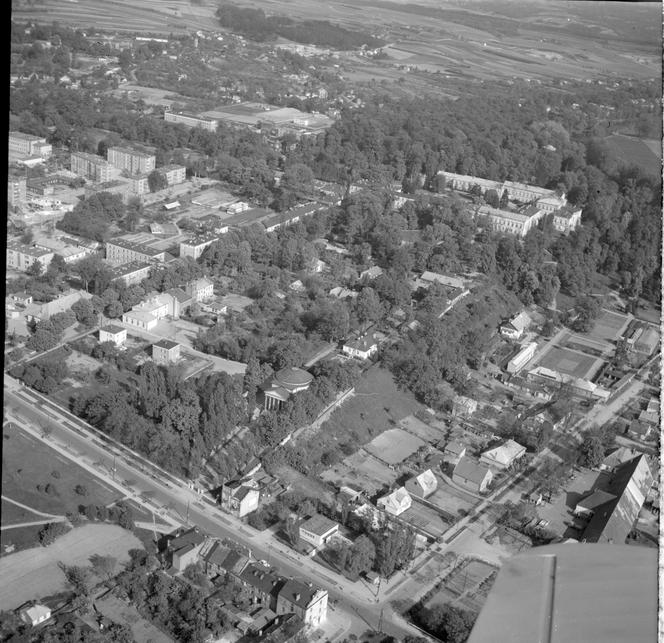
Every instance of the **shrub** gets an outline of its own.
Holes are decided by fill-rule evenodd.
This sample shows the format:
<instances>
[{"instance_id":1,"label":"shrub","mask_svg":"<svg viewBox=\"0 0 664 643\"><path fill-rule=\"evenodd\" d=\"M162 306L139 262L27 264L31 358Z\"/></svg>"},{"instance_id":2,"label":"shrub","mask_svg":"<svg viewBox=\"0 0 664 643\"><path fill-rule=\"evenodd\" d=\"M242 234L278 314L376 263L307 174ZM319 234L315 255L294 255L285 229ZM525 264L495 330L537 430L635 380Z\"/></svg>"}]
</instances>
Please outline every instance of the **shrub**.
<instances>
[{"instance_id":1,"label":"shrub","mask_svg":"<svg viewBox=\"0 0 664 643\"><path fill-rule=\"evenodd\" d=\"M68 532L70 528L63 522L56 523L49 523L41 529L38 536L41 546L47 546L51 544L60 536Z\"/></svg>"},{"instance_id":2,"label":"shrub","mask_svg":"<svg viewBox=\"0 0 664 643\"><path fill-rule=\"evenodd\" d=\"M75 493L79 495L84 496L88 495L88 491L86 487L84 485L78 484L75 488Z\"/></svg>"}]
</instances>

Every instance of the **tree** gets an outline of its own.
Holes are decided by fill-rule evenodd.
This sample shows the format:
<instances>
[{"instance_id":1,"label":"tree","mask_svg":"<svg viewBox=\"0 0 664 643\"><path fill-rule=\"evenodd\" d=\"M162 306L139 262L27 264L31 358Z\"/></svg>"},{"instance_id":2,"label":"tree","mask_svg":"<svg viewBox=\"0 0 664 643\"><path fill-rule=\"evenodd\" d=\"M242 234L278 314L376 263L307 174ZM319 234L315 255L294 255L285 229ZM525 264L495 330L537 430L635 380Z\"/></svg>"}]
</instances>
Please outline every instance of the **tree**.
<instances>
[{"instance_id":1,"label":"tree","mask_svg":"<svg viewBox=\"0 0 664 643\"><path fill-rule=\"evenodd\" d=\"M507 209L509 204L509 194L507 190L508 189L504 189L500 198L499 204L499 208L502 209Z\"/></svg>"},{"instance_id":2,"label":"tree","mask_svg":"<svg viewBox=\"0 0 664 643\"><path fill-rule=\"evenodd\" d=\"M595 433L592 433L584 438L580 448L581 456L581 461L583 465L592 468L598 467L604 459L604 445L601 436Z\"/></svg>"},{"instance_id":3,"label":"tree","mask_svg":"<svg viewBox=\"0 0 664 643\"><path fill-rule=\"evenodd\" d=\"M149 174L147 179L149 188L151 192L156 192L160 190L164 189L168 187L168 183L165 174L157 169L155 169Z\"/></svg>"},{"instance_id":4,"label":"tree","mask_svg":"<svg viewBox=\"0 0 664 643\"><path fill-rule=\"evenodd\" d=\"M41 262L36 260L26 269L26 274L31 277L39 277L43 272L43 266Z\"/></svg>"},{"instance_id":5,"label":"tree","mask_svg":"<svg viewBox=\"0 0 664 643\"><path fill-rule=\"evenodd\" d=\"M115 573L117 565L117 559L112 556L107 556L96 554L89 557L94 573L103 578L108 579L112 578Z\"/></svg>"},{"instance_id":6,"label":"tree","mask_svg":"<svg viewBox=\"0 0 664 643\"><path fill-rule=\"evenodd\" d=\"M375 546L369 537L365 535L361 535L356 540L351 547L349 555L346 564L349 571L352 575L358 575L368 571L372 568L376 555L376 550Z\"/></svg>"},{"instance_id":7,"label":"tree","mask_svg":"<svg viewBox=\"0 0 664 643\"><path fill-rule=\"evenodd\" d=\"M360 292L355 303L355 310L358 320L362 326L377 322L384 316L384 309L376 292L372 287L365 287Z\"/></svg>"},{"instance_id":8,"label":"tree","mask_svg":"<svg viewBox=\"0 0 664 643\"><path fill-rule=\"evenodd\" d=\"M592 329L594 320L598 317L601 310L601 304L596 298L588 296L584 296L576 299L575 304L575 309L577 316L572 325L572 329L578 332L588 332Z\"/></svg>"},{"instance_id":9,"label":"tree","mask_svg":"<svg viewBox=\"0 0 664 643\"><path fill-rule=\"evenodd\" d=\"M492 189L488 189L485 193L483 198L488 205L494 208L498 208L500 204L500 198L496 190Z\"/></svg>"}]
</instances>

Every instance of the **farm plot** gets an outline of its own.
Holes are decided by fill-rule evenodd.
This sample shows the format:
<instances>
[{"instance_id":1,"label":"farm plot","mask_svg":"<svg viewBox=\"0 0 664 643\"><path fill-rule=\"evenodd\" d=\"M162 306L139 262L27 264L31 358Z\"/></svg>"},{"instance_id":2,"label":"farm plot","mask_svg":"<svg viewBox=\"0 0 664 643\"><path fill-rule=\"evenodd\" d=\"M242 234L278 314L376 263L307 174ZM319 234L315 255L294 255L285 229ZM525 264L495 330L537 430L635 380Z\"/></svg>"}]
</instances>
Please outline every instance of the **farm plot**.
<instances>
[{"instance_id":1,"label":"farm plot","mask_svg":"<svg viewBox=\"0 0 664 643\"><path fill-rule=\"evenodd\" d=\"M49 547L37 547L11 554L0 559L0 576L3 580L0 590L0 610L14 609L29 599L38 599L66 589L66 581L58 562L68 565L87 565L91 555L98 554L115 557L119 565L129 560L127 553L130 549L142 548L141 541L129 531L114 525L93 524L77 528L60 538Z\"/></svg>"},{"instance_id":2,"label":"farm plot","mask_svg":"<svg viewBox=\"0 0 664 643\"><path fill-rule=\"evenodd\" d=\"M389 465L393 465L401 462L426 444L423 440L416 436L401 429L396 428L387 430L372 440L365 448L370 454Z\"/></svg>"},{"instance_id":3,"label":"farm plot","mask_svg":"<svg viewBox=\"0 0 664 643\"><path fill-rule=\"evenodd\" d=\"M433 509L415 501L408 510L401 514L400 519L408 523L417 529L435 538L437 538L450 528L452 522L447 522L442 516Z\"/></svg>"},{"instance_id":4,"label":"farm plot","mask_svg":"<svg viewBox=\"0 0 664 643\"><path fill-rule=\"evenodd\" d=\"M462 514L468 513L480 500L455 488L448 484L438 476L438 487L434 493L427 498L427 501L438 507L446 513L456 517Z\"/></svg>"},{"instance_id":5,"label":"farm plot","mask_svg":"<svg viewBox=\"0 0 664 643\"><path fill-rule=\"evenodd\" d=\"M485 587L498 568L495 566L480 560L473 559L464 562L451 572L439 588L428 600L425 605L429 609L435 606L456 601L467 591L477 598L477 602L483 601L482 596L485 596Z\"/></svg>"},{"instance_id":6,"label":"farm plot","mask_svg":"<svg viewBox=\"0 0 664 643\"><path fill-rule=\"evenodd\" d=\"M352 484L364 490L368 496L372 496L385 487L392 485L398 477L398 473L387 466L379 460L363 450L361 450L347 458L340 464L320 474L322 479L337 486L348 484Z\"/></svg>"},{"instance_id":7,"label":"farm plot","mask_svg":"<svg viewBox=\"0 0 664 643\"><path fill-rule=\"evenodd\" d=\"M410 415L399 422L399 426L410 433L425 441L425 442L434 443L438 442L443 436L446 429L445 425L441 422L435 421L439 428L435 426L425 423L411 415Z\"/></svg>"},{"instance_id":8,"label":"farm plot","mask_svg":"<svg viewBox=\"0 0 664 643\"><path fill-rule=\"evenodd\" d=\"M587 378L588 374L593 373L601 366L601 361L595 358L573 350L554 346L540 359L539 365L552 370L578 378Z\"/></svg>"}]
</instances>

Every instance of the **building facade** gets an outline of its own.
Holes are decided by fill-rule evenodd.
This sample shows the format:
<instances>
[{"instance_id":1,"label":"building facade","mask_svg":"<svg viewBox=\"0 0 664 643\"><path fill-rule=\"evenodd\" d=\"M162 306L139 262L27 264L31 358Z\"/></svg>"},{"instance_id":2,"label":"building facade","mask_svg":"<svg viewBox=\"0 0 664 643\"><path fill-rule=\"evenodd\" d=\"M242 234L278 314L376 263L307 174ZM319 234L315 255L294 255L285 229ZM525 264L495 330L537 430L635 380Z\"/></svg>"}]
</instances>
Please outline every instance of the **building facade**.
<instances>
[{"instance_id":1,"label":"building facade","mask_svg":"<svg viewBox=\"0 0 664 643\"><path fill-rule=\"evenodd\" d=\"M42 273L46 270L54 256L54 251L33 246L26 245L16 241L8 241L6 244L6 268L14 270L25 271L31 267L34 263L40 263L42 267Z\"/></svg>"},{"instance_id":2,"label":"building facade","mask_svg":"<svg viewBox=\"0 0 664 643\"><path fill-rule=\"evenodd\" d=\"M180 357L181 346L179 343L164 339L163 339L152 345L152 357L154 362L158 364L168 365L176 362Z\"/></svg>"},{"instance_id":3,"label":"building facade","mask_svg":"<svg viewBox=\"0 0 664 643\"><path fill-rule=\"evenodd\" d=\"M129 148L119 147L110 147L107 151L107 158L108 162L118 169L127 171L131 174L145 174L150 172L155 169L155 156Z\"/></svg>"},{"instance_id":4,"label":"building facade","mask_svg":"<svg viewBox=\"0 0 664 643\"><path fill-rule=\"evenodd\" d=\"M46 138L23 133L16 131L11 131L9 135L8 147L9 151L18 154L28 156L38 156L44 158L48 158L52 152L52 146L46 142Z\"/></svg>"},{"instance_id":5,"label":"building facade","mask_svg":"<svg viewBox=\"0 0 664 643\"><path fill-rule=\"evenodd\" d=\"M210 131L216 131L218 126L218 121L215 119L197 116L192 114L182 113L178 113L167 111L164 115L165 122L180 123L188 127L200 127L205 130Z\"/></svg>"},{"instance_id":6,"label":"building facade","mask_svg":"<svg viewBox=\"0 0 664 643\"><path fill-rule=\"evenodd\" d=\"M180 243L179 247L180 249L180 257L190 257L196 261L203 253L206 248L218 240L218 236L214 234L211 235L206 235L194 237Z\"/></svg>"},{"instance_id":7,"label":"building facade","mask_svg":"<svg viewBox=\"0 0 664 643\"><path fill-rule=\"evenodd\" d=\"M107 325L99 329L99 343L112 342L118 347L122 346L126 342L127 336L127 332L126 328L114 325Z\"/></svg>"},{"instance_id":8,"label":"building facade","mask_svg":"<svg viewBox=\"0 0 664 643\"><path fill-rule=\"evenodd\" d=\"M25 203L27 195L27 181L25 177L8 177L8 205L11 207L16 207Z\"/></svg>"},{"instance_id":9,"label":"building facade","mask_svg":"<svg viewBox=\"0 0 664 643\"><path fill-rule=\"evenodd\" d=\"M326 590L318 589L293 579L289 579L280 590L277 597L276 614L282 614L295 613L307 626L317 627L326 621L327 614L328 594Z\"/></svg>"},{"instance_id":10,"label":"building facade","mask_svg":"<svg viewBox=\"0 0 664 643\"><path fill-rule=\"evenodd\" d=\"M71 171L78 175L96 182L107 182L111 181L114 175L114 167L107 161L99 156L82 152L72 152L70 158L70 163Z\"/></svg>"},{"instance_id":11,"label":"building facade","mask_svg":"<svg viewBox=\"0 0 664 643\"><path fill-rule=\"evenodd\" d=\"M186 178L186 167L179 165L172 164L158 168L158 172L164 176L169 187L175 185L185 182Z\"/></svg>"},{"instance_id":12,"label":"building facade","mask_svg":"<svg viewBox=\"0 0 664 643\"><path fill-rule=\"evenodd\" d=\"M106 258L108 262L115 264L126 264L132 262L138 262L165 261L166 257L166 251L153 248L145 244L137 243L121 238L110 239L106 244Z\"/></svg>"}]
</instances>

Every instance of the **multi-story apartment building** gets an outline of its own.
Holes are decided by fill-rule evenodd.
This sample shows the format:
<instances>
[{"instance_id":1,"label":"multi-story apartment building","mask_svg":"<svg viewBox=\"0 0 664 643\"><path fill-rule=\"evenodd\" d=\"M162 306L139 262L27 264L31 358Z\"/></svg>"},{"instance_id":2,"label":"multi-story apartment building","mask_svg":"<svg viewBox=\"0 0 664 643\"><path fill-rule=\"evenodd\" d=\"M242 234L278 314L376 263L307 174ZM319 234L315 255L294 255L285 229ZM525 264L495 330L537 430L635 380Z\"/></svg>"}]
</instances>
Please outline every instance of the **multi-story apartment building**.
<instances>
[{"instance_id":1,"label":"multi-story apartment building","mask_svg":"<svg viewBox=\"0 0 664 643\"><path fill-rule=\"evenodd\" d=\"M28 245L15 241L8 241L6 245L6 267L10 269L24 271L31 267L35 263L39 262L42 266L42 271L46 270L54 256L53 250Z\"/></svg>"},{"instance_id":2,"label":"multi-story apartment building","mask_svg":"<svg viewBox=\"0 0 664 643\"><path fill-rule=\"evenodd\" d=\"M46 142L46 138L15 131L9 132L9 142L8 146L9 152L27 156L38 156L44 158L50 157L52 150L52 146Z\"/></svg>"},{"instance_id":3,"label":"multi-story apartment building","mask_svg":"<svg viewBox=\"0 0 664 643\"><path fill-rule=\"evenodd\" d=\"M129 148L121 147L110 147L107 151L107 161L120 170L125 170L132 174L143 174L148 173L155 169L155 156L150 154Z\"/></svg>"},{"instance_id":4,"label":"multi-story apartment building","mask_svg":"<svg viewBox=\"0 0 664 643\"><path fill-rule=\"evenodd\" d=\"M149 192L148 174L143 174L130 177L130 184L131 190L134 194L139 196Z\"/></svg>"},{"instance_id":5,"label":"multi-story apartment building","mask_svg":"<svg viewBox=\"0 0 664 643\"><path fill-rule=\"evenodd\" d=\"M23 204L26 199L27 185L27 181L25 177L8 177L8 205L13 208Z\"/></svg>"},{"instance_id":6,"label":"multi-story apartment building","mask_svg":"<svg viewBox=\"0 0 664 643\"><path fill-rule=\"evenodd\" d=\"M180 243L180 257L190 257L195 260L199 258L207 247L219 239L218 235L214 234L207 235L203 235L191 238Z\"/></svg>"},{"instance_id":7,"label":"multi-story apartment building","mask_svg":"<svg viewBox=\"0 0 664 643\"><path fill-rule=\"evenodd\" d=\"M108 182L113 178L114 172L113 166L107 161L99 156L83 152L71 152L70 162L71 171L79 175L97 182Z\"/></svg>"},{"instance_id":8,"label":"multi-story apartment building","mask_svg":"<svg viewBox=\"0 0 664 643\"><path fill-rule=\"evenodd\" d=\"M167 111L164 115L164 119L166 122L181 123L188 127L200 127L203 129L210 131L216 131L218 126L218 120L211 118L203 117L182 112L178 113Z\"/></svg>"},{"instance_id":9,"label":"multi-story apartment building","mask_svg":"<svg viewBox=\"0 0 664 643\"><path fill-rule=\"evenodd\" d=\"M276 608L276 614L295 613L307 626L316 627L325 622L327 618L328 590L319 589L294 579L289 579L278 592Z\"/></svg>"},{"instance_id":10,"label":"multi-story apartment building","mask_svg":"<svg viewBox=\"0 0 664 643\"><path fill-rule=\"evenodd\" d=\"M125 286L135 285L148 278L152 264L140 261L133 261L116 267L111 270L112 278L113 281L122 281Z\"/></svg>"},{"instance_id":11,"label":"multi-story apartment building","mask_svg":"<svg viewBox=\"0 0 664 643\"><path fill-rule=\"evenodd\" d=\"M115 238L110 240L106 244L106 258L108 262L115 264L126 264L132 262L141 262L160 261L162 262L166 260L166 251L158 248L154 248L142 243L138 243L121 238Z\"/></svg>"},{"instance_id":12,"label":"multi-story apartment building","mask_svg":"<svg viewBox=\"0 0 664 643\"><path fill-rule=\"evenodd\" d=\"M166 179L168 186L179 184L185 182L186 178L186 168L180 165L172 164L158 168L158 170Z\"/></svg>"}]
</instances>

